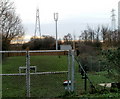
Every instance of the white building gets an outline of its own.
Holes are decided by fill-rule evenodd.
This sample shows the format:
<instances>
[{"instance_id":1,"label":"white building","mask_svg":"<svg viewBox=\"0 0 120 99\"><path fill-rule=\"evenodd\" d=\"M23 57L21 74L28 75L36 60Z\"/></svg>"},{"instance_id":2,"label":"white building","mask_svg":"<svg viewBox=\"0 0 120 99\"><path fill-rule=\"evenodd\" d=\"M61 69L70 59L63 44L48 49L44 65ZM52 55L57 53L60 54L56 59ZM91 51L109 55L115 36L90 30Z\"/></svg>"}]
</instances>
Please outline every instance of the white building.
<instances>
[{"instance_id":1,"label":"white building","mask_svg":"<svg viewBox=\"0 0 120 99\"><path fill-rule=\"evenodd\" d=\"M72 50L72 49L71 45L60 45L60 50Z\"/></svg>"}]
</instances>

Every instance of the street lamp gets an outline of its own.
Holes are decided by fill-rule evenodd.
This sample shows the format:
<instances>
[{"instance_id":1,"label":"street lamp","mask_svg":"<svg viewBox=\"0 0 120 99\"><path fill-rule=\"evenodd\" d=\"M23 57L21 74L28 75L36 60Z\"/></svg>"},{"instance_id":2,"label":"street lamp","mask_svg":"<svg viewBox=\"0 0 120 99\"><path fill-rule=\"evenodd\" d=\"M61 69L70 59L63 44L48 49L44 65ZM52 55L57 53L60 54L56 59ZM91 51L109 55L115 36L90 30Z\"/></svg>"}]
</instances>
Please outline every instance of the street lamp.
<instances>
[{"instance_id":1,"label":"street lamp","mask_svg":"<svg viewBox=\"0 0 120 99\"><path fill-rule=\"evenodd\" d=\"M58 50L58 46L57 35L57 25L58 17L58 13L54 13L54 18L56 25L56 50Z\"/></svg>"}]
</instances>

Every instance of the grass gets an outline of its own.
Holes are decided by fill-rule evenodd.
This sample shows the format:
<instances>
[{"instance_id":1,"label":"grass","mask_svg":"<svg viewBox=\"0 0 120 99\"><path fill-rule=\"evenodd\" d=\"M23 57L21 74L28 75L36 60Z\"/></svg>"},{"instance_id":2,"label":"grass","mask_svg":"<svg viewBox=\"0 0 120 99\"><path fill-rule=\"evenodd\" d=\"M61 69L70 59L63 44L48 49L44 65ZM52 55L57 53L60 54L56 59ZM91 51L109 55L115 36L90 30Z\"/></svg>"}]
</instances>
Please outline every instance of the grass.
<instances>
[{"instance_id":1,"label":"grass","mask_svg":"<svg viewBox=\"0 0 120 99\"><path fill-rule=\"evenodd\" d=\"M96 97L100 97L100 95L103 97L105 97L109 96L109 93L111 97L115 97L115 95L112 95L114 94L109 92L110 90L110 88L105 88L105 90L108 90L108 93L104 93L103 91L104 94L100 94L100 92L102 93L101 90L104 90L104 87L97 85L101 83L106 83L117 82L114 80L110 77L109 78L106 71L96 72L92 73L94 72L89 72L87 73L89 78L95 87L97 91L98 92L96 92L93 94L88 93L91 92L91 89L89 80L87 80L87 90L85 93L84 86L84 79L82 79L82 77L76 70L75 76L76 88L75 86L76 92L76 94L80 97L90 97L90 94L93 99L96 95ZM115 93L117 98L117 96L120 96L120 94Z\"/></svg>"},{"instance_id":2,"label":"grass","mask_svg":"<svg viewBox=\"0 0 120 99\"><path fill-rule=\"evenodd\" d=\"M67 63L67 56L61 56L61 58L60 58L57 56L31 56L30 59L30 65L33 66L33 65L37 66L37 72L54 71L67 71L67 66L68 68ZM8 57L7 59L3 60L2 68L3 67L2 71L3 75L5 73L18 73L18 70L20 66L25 66L26 62L26 58L22 56L16 56L14 57Z\"/></svg>"},{"instance_id":3,"label":"grass","mask_svg":"<svg viewBox=\"0 0 120 99\"><path fill-rule=\"evenodd\" d=\"M45 75L31 75L31 96L34 97L48 98L49 97L60 97L64 95L65 93L64 86L62 85L64 80L67 80L67 74L49 74ZM30 58L30 62L31 66L33 65L37 66L37 72L41 72L56 71L67 71L67 56L61 56L60 58L57 56L31 56ZM25 97L26 95L26 76L3 76L2 84L3 92L3 97ZM18 70L19 66L25 66L25 61L26 63L25 57L21 56L16 56L18 57L9 57L3 60L2 69L3 74L6 73L18 73ZM78 71L78 66L79 65L75 64L75 91L79 98L80 97L90 97L90 95L91 94L83 94L85 93L84 88L84 81L81 76L81 75ZM112 82L114 81L109 77L105 76L107 75L107 72L98 72L96 73L88 73L88 75L90 79L97 88L101 88L98 85L99 83ZM88 81L87 82L88 93L90 90L90 85ZM107 96L115 96L111 93L107 94L106 95ZM93 96L94 98L95 94L94 93L91 97ZM99 96L99 94L97 94L95 95ZM103 95L104 96L105 96L105 94Z\"/></svg>"},{"instance_id":4,"label":"grass","mask_svg":"<svg viewBox=\"0 0 120 99\"><path fill-rule=\"evenodd\" d=\"M67 75L66 73L64 74L56 74L38 75L31 75L31 96L34 97L56 97L61 96L65 92L64 88L63 84L62 86L64 80L67 80ZM37 72L41 72L56 71L67 71L67 56L61 56L60 58L57 56L31 56L30 58L30 62L31 66L33 65L37 66ZM25 97L26 95L26 80L25 76L3 76L3 80L2 84L3 84L2 88L3 92L3 97ZM18 57L9 57L4 60L3 59L2 70L3 74L6 73L18 73L18 70L19 66L25 66L25 57L21 56L16 56Z\"/></svg>"},{"instance_id":5,"label":"grass","mask_svg":"<svg viewBox=\"0 0 120 99\"><path fill-rule=\"evenodd\" d=\"M37 71L41 72L44 71L44 72L49 71L67 71L67 66L68 68L67 61L67 56L61 56L61 58L60 58L57 56L32 56L30 60L31 60L31 65L36 65L37 67Z\"/></svg>"},{"instance_id":6,"label":"grass","mask_svg":"<svg viewBox=\"0 0 120 99\"><path fill-rule=\"evenodd\" d=\"M3 76L2 81L2 96L5 97L25 97L25 92L26 94L25 90L26 86L25 82L26 80L25 81L25 76Z\"/></svg>"},{"instance_id":7,"label":"grass","mask_svg":"<svg viewBox=\"0 0 120 99\"><path fill-rule=\"evenodd\" d=\"M58 75L60 74L53 75L55 74L50 74L52 75L32 75L31 78L31 96L34 97L57 97L63 94L64 94L65 90L64 92L64 88L62 84L64 80L65 78L66 80L66 75L64 74ZM26 89L25 76L5 76L7 77L3 77L3 97L25 97L26 95ZM8 81L10 82L7 82Z\"/></svg>"},{"instance_id":8,"label":"grass","mask_svg":"<svg viewBox=\"0 0 120 99\"><path fill-rule=\"evenodd\" d=\"M3 58L2 67L2 72L3 74L10 73L18 73L19 71L18 72L19 66L25 66L26 62L26 58L23 56L16 56L14 57L8 57L4 59Z\"/></svg>"}]
</instances>

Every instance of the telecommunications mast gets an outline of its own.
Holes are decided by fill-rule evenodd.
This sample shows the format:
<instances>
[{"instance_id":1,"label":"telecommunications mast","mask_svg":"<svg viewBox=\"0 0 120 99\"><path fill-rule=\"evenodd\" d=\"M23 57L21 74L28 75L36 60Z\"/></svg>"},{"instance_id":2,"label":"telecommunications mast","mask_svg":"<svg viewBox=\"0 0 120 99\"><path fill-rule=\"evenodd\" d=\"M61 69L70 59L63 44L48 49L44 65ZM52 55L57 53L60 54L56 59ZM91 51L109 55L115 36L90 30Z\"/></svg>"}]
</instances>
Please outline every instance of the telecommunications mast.
<instances>
[{"instance_id":1,"label":"telecommunications mast","mask_svg":"<svg viewBox=\"0 0 120 99\"><path fill-rule=\"evenodd\" d=\"M58 50L58 46L57 35L57 25L58 17L58 13L54 13L54 19L56 26L56 50Z\"/></svg>"}]
</instances>

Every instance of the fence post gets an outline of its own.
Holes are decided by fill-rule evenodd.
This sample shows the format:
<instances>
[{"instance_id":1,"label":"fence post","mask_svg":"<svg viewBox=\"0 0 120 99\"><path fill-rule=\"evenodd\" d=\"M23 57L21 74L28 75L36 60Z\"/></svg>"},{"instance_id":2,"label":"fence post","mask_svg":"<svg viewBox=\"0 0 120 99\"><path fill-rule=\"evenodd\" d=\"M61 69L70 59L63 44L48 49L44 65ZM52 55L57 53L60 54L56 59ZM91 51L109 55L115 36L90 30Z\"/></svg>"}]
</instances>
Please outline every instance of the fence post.
<instances>
[{"instance_id":1,"label":"fence post","mask_svg":"<svg viewBox=\"0 0 120 99\"><path fill-rule=\"evenodd\" d=\"M2 99L2 75L0 75L0 99ZM0 74L2 74L2 59L1 61L2 57L2 53L0 53ZM0 51L1 51L1 50L0 49Z\"/></svg>"},{"instance_id":2,"label":"fence post","mask_svg":"<svg viewBox=\"0 0 120 99\"><path fill-rule=\"evenodd\" d=\"M71 51L69 49L68 54L68 84L67 89L70 93L71 89L71 86L69 82L71 79L71 58L70 54L71 56Z\"/></svg>"},{"instance_id":3,"label":"fence post","mask_svg":"<svg viewBox=\"0 0 120 99\"><path fill-rule=\"evenodd\" d=\"M27 50L26 55L26 85L27 97L30 97L30 59L29 50Z\"/></svg>"},{"instance_id":4,"label":"fence post","mask_svg":"<svg viewBox=\"0 0 120 99\"><path fill-rule=\"evenodd\" d=\"M72 55L72 69L71 73L72 71L71 75L72 73L71 78L71 90L73 93L74 89L74 68L75 70L74 65L75 65L74 62L74 51L73 49L71 53Z\"/></svg>"},{"instance_id":5,"label":"fence post","mask_svg":"<svg viewBox=\"0 0 120 99\"><path fill-rule=\"evenodd\" d=\"M87 74L86 76L87 70L87 66L85 64L85 68L84 71L85 69L84 76L85 74L84 82L84 86L86 92L87 90Z\"/></svg>"}]
</instances>

